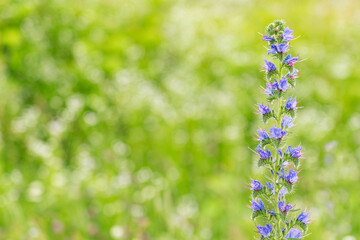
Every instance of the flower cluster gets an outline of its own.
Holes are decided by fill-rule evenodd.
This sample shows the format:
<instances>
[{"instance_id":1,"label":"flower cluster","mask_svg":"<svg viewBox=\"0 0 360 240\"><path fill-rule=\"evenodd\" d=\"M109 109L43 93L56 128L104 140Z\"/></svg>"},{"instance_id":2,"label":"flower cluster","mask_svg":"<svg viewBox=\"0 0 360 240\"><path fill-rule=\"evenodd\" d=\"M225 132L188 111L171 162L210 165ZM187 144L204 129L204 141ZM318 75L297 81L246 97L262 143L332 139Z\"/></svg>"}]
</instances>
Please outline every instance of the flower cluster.
<instances>
[{"instance_id":1,"label":"flower cluster","mask_svg":"<svg viewBox=\"0 0 360 240\"><path fill-rule=\"evenodd\" d=\"M294 127L295 114L298 108L296 97L288 96L291 89L295 87L295 81L298 76L298 70L294 67L300 58L294 57L289 53L290 47L290 41L293 40L293 31L284 26L284 21L275 21L266 28L266 35L263 35L262 40L267 42L268 46L267 54L271 56L273 60L269 61L265 59L264 69L266 76L266 87L264 92L267 97L267 104L258 104L258 112L265 124L273 120L274 125L267 130L262 128L257 130L259 145L255 148L259 157L258 164L259 167L265 166L269 171L267 178L272 181L263 184L257 180L251 179L250 188L253 194L250 208L252 209L252 219L263 218L265 225L257 225L257 231L260 235L260 239L299 239L304 238L309 222L309 212L295 213L299 210L294 208L294 206L286 202L286 195L292 192L294 184L298 182L298 174L299 160L302 156L301 147L299 146L294 147L286 145L286 138L288 137L290 128Z\"/></svg>"}]
</instances>

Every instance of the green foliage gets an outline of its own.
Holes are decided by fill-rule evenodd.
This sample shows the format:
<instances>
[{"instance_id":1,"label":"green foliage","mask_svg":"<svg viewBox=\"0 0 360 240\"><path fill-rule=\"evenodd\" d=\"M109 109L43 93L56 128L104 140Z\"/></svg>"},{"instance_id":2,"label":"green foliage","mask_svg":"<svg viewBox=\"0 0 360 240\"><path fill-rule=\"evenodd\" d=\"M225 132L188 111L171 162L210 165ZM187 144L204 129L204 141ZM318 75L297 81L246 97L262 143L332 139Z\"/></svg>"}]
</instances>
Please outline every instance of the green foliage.
<instances>
[{"instance_id":1,"label":"green foliage","mask_svg":"<svg viewBox=\"0 0 360 240\"><path fill-rule=\"evenodd\" d=\"M126 239L177 239L252 239L254 227L248 216L251 211L246 206L250 193L244 188L256 171L257 156L247 148L255 146L254 133L262 120L255 117L253 105L260 97L259 83L266 84L262 74L258 72L264 51L259 34L268 22L281 17L302 36L293 42L295 50L303 60L296 95L305 108L297 111L296 138L306 150L300 174L302 183L295 187L297 195L295 203L313 210L311 234L307 239L351 239L360 235L359 137L360 133L360 74L357 64L360 37L357 1L309 1L272 1L256 4L252 1L184 1L144 0L114 1L110 0L80 1L16 1L0 0L0 177L0 239Z\"/></svg>"}]
</instances>

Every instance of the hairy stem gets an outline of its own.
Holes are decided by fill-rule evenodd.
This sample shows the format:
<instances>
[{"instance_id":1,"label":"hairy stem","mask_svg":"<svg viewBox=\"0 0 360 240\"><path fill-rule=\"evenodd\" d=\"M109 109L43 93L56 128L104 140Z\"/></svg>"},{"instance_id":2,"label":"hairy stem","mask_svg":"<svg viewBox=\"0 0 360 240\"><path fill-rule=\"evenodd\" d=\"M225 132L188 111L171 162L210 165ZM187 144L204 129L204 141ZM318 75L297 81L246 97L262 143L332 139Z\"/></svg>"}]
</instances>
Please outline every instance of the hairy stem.
<instances>
[{"instance_id":1,"label":"hairy stem","mask_svg":"<svg viewBox=\"0 0 360 240\"><path fill-rule=\"evenodd\" d=\"M280 95L278 102L278 106L277 123L277 127L280 128L281 128L281 117L282 113L281 112L282 102L282 98ZM279 169L280 165L280 158L276 148L275 150L276 152L276 165L275 163L276 168L274 172L274 179L276 182L276 171ZM282 239L282 234L280 220L281 219L277 219L277 233L278 239ZM278 184L275 184L275 198L276 196L275 202L279 201L279 192L281 188L282 187ZM282 77L282 67L281 62L280 60L279 69L279 82ZM278 208L279 214L282 214L280 210Z\"/></svg>"}]
</instances>

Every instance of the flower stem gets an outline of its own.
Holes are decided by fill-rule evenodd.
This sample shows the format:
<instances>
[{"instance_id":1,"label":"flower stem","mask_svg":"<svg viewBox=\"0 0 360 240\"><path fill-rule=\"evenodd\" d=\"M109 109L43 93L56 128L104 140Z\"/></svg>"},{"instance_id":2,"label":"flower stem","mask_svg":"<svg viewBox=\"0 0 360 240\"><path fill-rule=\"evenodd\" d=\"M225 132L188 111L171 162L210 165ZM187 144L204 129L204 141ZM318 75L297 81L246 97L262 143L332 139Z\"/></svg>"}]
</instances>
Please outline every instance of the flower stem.
<instances>
[{"instance_id":1,"label":"flower stem","mask_svg":"<svg viewBox=\"0 0 360 240\"><path fill-rule=\"evenodd\" d=\"M278 100L278 108L277 127L280 128L281 128L281 118L282 112L281 114L282 101L282 97L280 96ZM277 222L277 234L278 238L276 239L282 239L282 235L280 219L278 217ZM279 201L279 192L281 188L282 187L277 184L275 184L275 198L276 196L275 202ZM275 150L276 152L276 165L275 163L276 168L274 172L275 173L278 169L280 166L280 158L276 148ZM279 82L282 77L282 67L281 62L280 60L279 73ZM276 174L274 174L274 178L276 182ZM278 210L280 215L281 214L282 214L280 210Z\"/></svg>"}]
</instances>

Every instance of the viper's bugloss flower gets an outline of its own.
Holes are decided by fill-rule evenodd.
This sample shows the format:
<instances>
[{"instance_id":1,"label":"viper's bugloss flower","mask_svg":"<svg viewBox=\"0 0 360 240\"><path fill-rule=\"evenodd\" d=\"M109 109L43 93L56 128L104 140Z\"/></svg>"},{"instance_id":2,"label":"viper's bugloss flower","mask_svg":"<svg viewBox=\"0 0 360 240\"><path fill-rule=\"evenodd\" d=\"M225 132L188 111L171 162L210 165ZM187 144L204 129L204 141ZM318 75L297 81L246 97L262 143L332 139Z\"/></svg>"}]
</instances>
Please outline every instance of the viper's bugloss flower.
<instances>
[{"instance_id":1,"label":"viper's bugloss flower","mask_svg":"<svg viewBox=\"0 0 360 240\"><path fill-rule=\"evenodd\" d=\"M257 132L259 136L259 141L263 141L269 139L269 136L267 132L265 131L267 130L262 129L258 129Z\"/></svg>"},{"instance_id":2,"label":"viper's bugloss flower","mask_svg":"<svg viewBox=\"0 0 360 240\"><path fill-rule=\"evenodd\" d=\"M304 224L309 224L309 220L308 215L309 217L309 212L301 212L297 218L297 222L298 221Z\"/></svg>"},{"instance_id":3,"label":"viper's bugloss flower","mask_svg":"<svg viewBox=\"0 0 360 240\"><path fill-rule=\"evenodd\" d=\"M283 61L283 63L289 65L289 66L293 66L297 61L299 58L297 57L292 57L291 54L288 54Z\"/></svg>"},{"instance_id":4,"label":"viper's bugloss flower","mask_svg":"<svg viewBox=\"0 0 360 240\"><path fill-rule=\"evenodd\" d=\"M282 35L283 40L287 42L293 39L292 32L293 34L293 30L291 30L287 27L286 27Z\"/></svg>"},{"instance_id":5,"label":"viper's bugloss flower","mask_svg":"<svg viewBox=\"0 0 360 240\"><path fill-rule=\"evenodd\" d=\"M276 216L275 212L273 211L268 210L268 213L272 216Z\"/></svg>"},{"instance_id":6,"label":"viper's bugloss flower","mask_svg":"<svg viewBox=\"0 0 360 240\"><path fill-rule=\"evenodd\" d=\"M255 200L251 202L253 204L249 207L254 211L257 212L261 211L265 211L265 207L261 199L258 199L258 202Z\"/></svg>"},{"instance_id":7,"label":"viper's bugloss flower","mask_svg":"<svg viewBox=\"0 0 360 240\"><path fill-rule=\"evenodd\" d=\"M297 183L298 178L297 174L298 172L292 169L288 172L288 173L284 175L284 177L285 181L286 181L291 184L295 183L296 181Z\"/></svg>"},{"instance_id":8,"label":"viper's bugloss flower","mask_svg":"<svg viewBox=\"0 0 360 240\"><path fill-rule=\"evenodd\" d=\"M288 50L289 46L290 45L284 44L280 44L276 45L272 44L270 49L268 49L268 54L271 54L269 53L274 54L278 53L280 54L284 53Z\"/></svg>"},{"instance_id":9,"label":"viper's bugloss flower","mask_svg":"<svg viewBox=\"0 0 360 240\"><path fill-rule=\"evenodd\" d=\"M285 213L292 209L294 207L290 204L285 204L285 201L278 201L278 207L281 212Z\"/></svg>"},{"instance_id":10,"label":"viper's bugloss flower","mask_svg":"<svg viewBox=\"0 0 360 240\"><path fill-rule=\"evenodd\" d=\"M285 131L280 128L278 128L274 126L275 127L273 127L269 129L270 135L271 138L276 139L280 139L286 135L286 131Z\"/></svg>"},{"instance_id":11,"label":"viper's bugloss flower","mask_svg":"<svg viewBox=\"0 0 360 240\"><path fill-rule=\"evenodd\" d=\"M285 169L283 168L281 168L280 172L278 174L279 178L284 178L285 173Z\"/></svg>"},{"instance_id":12,"label":"viper's bugloss flower","mask_svg":"<svg viewBox=\"0 0 360 240\"><path fill-rule=\"evenodd\" d=\"M274 88L274 84L271 84L267 83L266 85L265 94L268 95L273 95L275 89L276 91L277 87L277 82L275 82L276 86Z\"/></svg>"},{"instance_id":13,"label":"viper's bugloss flower","mask_svg":"<svg viewBox=\"0 0 360 240\"><path fill-rule=\"evenodd\" d=\"M288 81L287 79L283 77L283 78L279 80L279 83L275 78L274 81L271 83L267 83L266 85L265 94L269 95L273 95L276 90L279 91L285 91L287 90L289 86Z\"/></svg>"},{"instance_id":14,"label":"viper's bugloss flower","mask_svg":"<svg viewBox=\"0 0 360 240\"><path fill-rule=\"evenodd\" d=\"M274 38L266 35L265 35L264 34L262 40L265 41L271 41L269 42L274 41Z\"/></svg>"},{"instance_id":15,"label":"viper's bugloss flower","mask_svg":"<svg viewBox=\"0 0 360 240\"><path fill-rule=\"evenodd\" d=\"M270 191L274 189L274 185L272 183L268 182L266 182L266 186Z\"/></svg>"},{"instance_id":16,"label":"viper's bugloss flower","mask_svg":"<svg viewBox=\"0 0 360 240\"><path fill-rule=\"evenodd\" d=\"M258 153L261 159L265 160L271 157L271 151L269 149L265 149L267 150L265 151L262 150L260 145L258 145L256 149L256 150Z\"/></svg>"},{"instance_id":17,"label":"viper's bugloss flower","mask_svg":"<svg viewBox=\"0 0 360 240\"><path fill-rule=\"evenodd\" d=\"M262 185L259 181L251 179L250 179L251 181L250 188L251 186L250 190L259 191L262 189Z\"/></svg>"},{"instance_id":18,"label":"viper's bugloss flower","mask_svg":"<svg viewBox=\"0 0 360 240\"><path fill-rule=\"evenodd\" d=\"M297 107L296 96L293 100L291 99L293 98L289 97L286 103L285 108L286 109L290 111L296 109Z\"/></svg>"},{"instance_id":19,"label":"viper's bugloss flower","mask_svg":"<svg viewBox=\"0 0 360 240\"><path fill-rule=\"evenodd\" d=\"M284 44L279 44L277 47L277 52L280 53L284 53L288 50L289 46L290 45Z\"/></svg>"},{"instance_id":20,"label":"viper's bugloss flower","mask_svg":"<svg viewBox=\"0 0 360 240\"><path fill-rule=\"evenodd\" d=\"M290 79L294 79L297 78L298 74L299 71L296 69L294 67L292 73L288 72L286 75L286 77Z\"/></svg>"},{"instance_id":21,"label":"viper's bugloss flower","mask_svg":"<svg viewBox=\"0 0 360 240\"><path fill-rule=\"evenodd\" d=\"M263 116L269 114L271 111L269 107L265 105L261 104L257 104L259 105L259 109L258 109L261 116Z\"/></svg>"},{"instance_id":22,"label":"viper's bugloss flower","mask_svg":"<svg viewBox=\"0 0 360 240\"><path fill-rule=\"evenodd\" d=\"M288 193L287 189L284 187L280 189L282 190L279 191L279 199L284 196Z\"/></svg>"},{"instance_id":23,"label":"viper's bugloss flower","mask_svg":"<svg viewBox=\"0 0 360 240\"><path fill-rule=\"evenodd\" d=\"M303 232L301 232L297 229L295 228L291 228L289 232L285 237L286 238L295 239L293 238L297 239L301 239L302 233Z\"/></svg>"},{"instance_id":24,"label":"viper's bugloss flower","mask_svg":"<svg viewBox=\"0 0 360 240\"><path fill-rule=\"evenodd\" d=\"M287 148L286 153L287 153L293 158L299 158L302 156L301 149L303 148L299 147L294 147L293 149L291 145Z\"/></svg>"},{"instance_id":25,"label":"viper's bugloss flower","mask_svg":"<svg viewBox=\"0 0 360 240\"><path fill-rule=\"evenodd\" d=\"M290 128L294 126L293 121L294 120L290 117L286 116L282 118L281 121L281 127L284 128Z\"/></svg>"},{"instance_id":26,"label":"viper's bugloss flower","mask_svg":"<svg viewBox=\"0 0 360 240\"><path fill-rule=\"evenodd\" d=\"M276 68L275 64L271 62L264 59L265 63L264 67L266 71L267 72L271 72L276 70Z\"/></svg>"},{"instance_id":27,"label":"viper's bugloss flower","mask_svg":"<svg viewBox=\"0 0 360 240\"><path fill-rule=\"evenodd\" d=\"M269 56L270 52L272 54L276 54L277 52L277 46L273 44L272 44L270 48L271 49L266 50L269 52L267 53Z\"/></svg>"},{"instance_id":28,"label":"viper's bugloss flower","mask_svg":"<svg viewBox=\"0 0 360 240\"><path fill-rule=\"evenodd\" d=\"M288 81L286 78L282 78L279 80L278 89L280 91L285 91L287 90L289 86Z\"/></svg>"},{"instance_id":29,"label":"viper's bugloss flower","mask_svg":"<svg viewBox=\"0 0 360 240\"><path fill-rule=\"evenodd\" d=\"M284 25L284 21L277 20L267 26L265 30L267 35L262 35L262 40L267 41L267 55L271 55L273 60L269 61L264 59L265 64L263 70L265 71L266 87L264 90L268 104L259 104L258 114L261 115L264 125L273 120L277 123L269 129L267 128L257 130L259 145L255 148L259 157L257 163L259 167L265 167L269 172L265 175L269 180L263 184L256 180L251 179L252 200L250 208L253 209L251 218L254 220L261 216L265 226L261 225L257 225L257 232L261 234L261 239L300 239L307 231L307 224L309 223L308 212L302 212L294 217L293 212L293 206L287 202L287 194L292 192L294 188L294 184L298 181L298 170L300 159L302 155L300 146L292 148L292 146L286 147L286 141L289 134L288 129L294 127L297 105L296 97L291 97L287 96L289 88L295 88L299 70L295 69L295 64L299 61L299 57L289 54L290 42L293 38L293 31ZM266 210L262 201L259 196L266 198L268 204ZM270 145L271 151L265 146ZM288 168L289 163L292 163L291 168Z\"/></svg>"},{"instance_id":30,"label":"viper's bugloss flower","mask_svg":"<svg viewBox=\"0 0 360 240\"><path fill-rule=\"evenodd\" d=\"M263 238L269 237L271 233L272 229L272 226L270 224L266 224L266 226L257 225L259 226L257 226L258 232L259 233L260 233Z\"/></svg>"}]
</instances>

